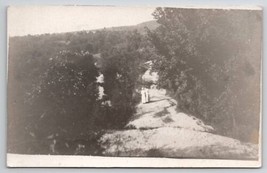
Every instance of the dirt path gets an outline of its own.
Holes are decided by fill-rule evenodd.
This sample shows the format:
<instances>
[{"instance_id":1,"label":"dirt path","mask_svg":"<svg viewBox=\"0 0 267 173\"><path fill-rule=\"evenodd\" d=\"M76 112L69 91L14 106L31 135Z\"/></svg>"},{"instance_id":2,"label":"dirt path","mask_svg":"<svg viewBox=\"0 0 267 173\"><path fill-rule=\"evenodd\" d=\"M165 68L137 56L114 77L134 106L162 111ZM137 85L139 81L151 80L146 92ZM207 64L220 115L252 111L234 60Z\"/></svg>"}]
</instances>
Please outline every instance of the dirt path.
<instances>
[{"instance_id":1,"label":"dirt path","mask_svg":"<svg viewBox=\"0 0 267 173\"><path fill-rule=\"evenodd\" d=\"M151 102L144 104L139 104L137 107L137 112L126 126L125 130L108 132L102 137L100 141L104 150L103 154L109 156L136 156L159 157L193 158L212 158L235 159L258 159L258 146L253 144L245 144L235 139L213 134L213 127L204 124L200 119L183 113L179 113L175 110L177 102L166 95L165 90L150 89Z\"/></svg>"}]
</instances>

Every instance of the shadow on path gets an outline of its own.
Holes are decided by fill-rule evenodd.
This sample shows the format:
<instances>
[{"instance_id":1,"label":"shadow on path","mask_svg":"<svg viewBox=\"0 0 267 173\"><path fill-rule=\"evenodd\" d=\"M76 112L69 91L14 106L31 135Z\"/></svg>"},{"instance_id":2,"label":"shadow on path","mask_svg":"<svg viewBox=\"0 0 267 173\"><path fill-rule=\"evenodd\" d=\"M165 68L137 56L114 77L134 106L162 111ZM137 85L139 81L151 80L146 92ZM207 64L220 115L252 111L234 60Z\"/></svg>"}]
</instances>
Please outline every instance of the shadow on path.
<instances>
[{"instance_id":1,"label":"shadow on path","mask_svg":"<svg viewBox=\"0 0 267 173\"><path fill-rule=\"evenodd\" d=\"M168 99L159 99L157 100L152 100L144 104L147 104L161 101L166 100Z\"/></svg>"}]
</instances>

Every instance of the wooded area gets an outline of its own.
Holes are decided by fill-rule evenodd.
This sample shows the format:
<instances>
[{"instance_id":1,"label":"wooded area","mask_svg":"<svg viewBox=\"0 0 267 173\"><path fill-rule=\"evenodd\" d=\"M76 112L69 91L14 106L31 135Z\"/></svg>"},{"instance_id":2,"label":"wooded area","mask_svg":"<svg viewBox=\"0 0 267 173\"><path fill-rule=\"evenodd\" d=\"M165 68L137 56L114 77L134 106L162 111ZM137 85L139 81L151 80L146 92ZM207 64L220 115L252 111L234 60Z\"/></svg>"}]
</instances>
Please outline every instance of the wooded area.
<instances>
[{"instance_id":1,"label":"wooded area","mask_svg":"<svg viewBox=\"0 0 267 173\"><path fill-rule=\"evenodd\" d=\"M178 102L176 110L199 118L216 129L214 133L238 139L245 142L258 143L260 108L260 87L262 15L261 11L245 10L201 10L189 9L157 8L153 14L155 20L144 24L145 28L127 27L68 33L13 37L9 38L8 83L8 153L47 154L51 152L51 144L55 138L59 146L55 154L74 154L101 155L102 148L98 145L98 140L105 131L122 129L136 111L135 107L140 101L140 90L142 86L153 84L142 81L142 76L149 67L144 63L152 61L152 71L158 73L159 79L156 84L158 88L166 89L169 95ZM90 146L84 151L77 150L77 142ZM98 82L98 78L102 74L105 82ZM104 95L100 96L99 87L103 87Z\"/></svg>"}]
</instances>

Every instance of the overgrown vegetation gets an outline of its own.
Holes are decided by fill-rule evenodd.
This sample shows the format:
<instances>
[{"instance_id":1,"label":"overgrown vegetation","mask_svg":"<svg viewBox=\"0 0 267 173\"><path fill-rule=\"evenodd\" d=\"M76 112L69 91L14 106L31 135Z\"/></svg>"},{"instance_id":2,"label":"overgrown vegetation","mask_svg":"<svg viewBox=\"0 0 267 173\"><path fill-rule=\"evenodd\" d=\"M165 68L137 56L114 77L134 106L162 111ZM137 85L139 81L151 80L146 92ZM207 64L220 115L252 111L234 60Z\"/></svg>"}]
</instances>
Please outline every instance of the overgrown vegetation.
<instances>
[{"instance_id":1,"label":"overgrown vegetation","mask_svg":"<svg viewBox=\"0 0 267 173\"><path fill-rule=\"evenodd\" d=\"M122 129L135 111L135 106L140 100L140 95L138 91L144 83L141 79L142 75L147 69L144 62L153 61L152 69L159 74L158 87L166 89L178 102L177 110L196 116L216 128L217 133L236 138L244 141L257 142L257 138L254 137L259 128L260 67L261 39L259 34L261 30L260 22L261 18L260 12L225 10L199 10L164 8L157 8L153 14L159 25L156 29L143 31L125 29L117 30L105 30L57 34L47 34L36 36L12 37L9 41L8 124L8 152L38 154L87 154L98 155L102 152L96 141L106 129ZM98 87L104 87L104 95L100 96ZM102 74L105 82L98 82L97 78Z\"/></svg>"},{"instance_id":2,"label":"overgrown vegetation","mask_svg":"<svg viewBox=\"0 0 267 173\"><path fill-rule=\"evenodd\" d=\"M35 36L15 37L10 39L9 67L11 68L9 76L9 146L9 152L28 153L37 153L65 154L66 150L70 154L75 153L75 147L70 148L72 141L79 141L76 146L80 143L82 139L91 139L95 142L89 145L97 145L97 139L102 132L106 129L118 129L123 128L135 111L135 106L139 101L140 97L137 91L142 78L140 78L145 69L142 65L146 59L142 59L144 53L140 52L140 46L144 49L144 37L135 31L110 31L102 30L94 32L84 32L60 34ZM51 146L58 145L59 141L62 149L51 149ZM104 78L104 82L100 82L96 79L102 74ZM100 96L99 87L103 87L104 91L104 95ZM25 140L25 144L20 142Z\"/></svg>"},{"instance_id":3,"label":"overgrown vegetation","mask_svg":"<svg viewBox=\"0 0 267 173\"><path fill-rule=\"evenodd\" d=\"M218 133L250 142L253 135L259 128L260 69L261 43L261 12L250 11L246 10L201 10L187 9L157 8L153 14L160 26L154 31L149 32L149 37L156 50L157 54L154 59L154 70L159 72L159 86L168 90L178 102L177 110L194 115L213 125L216 129Z\"/></svg>"}]
</instances>

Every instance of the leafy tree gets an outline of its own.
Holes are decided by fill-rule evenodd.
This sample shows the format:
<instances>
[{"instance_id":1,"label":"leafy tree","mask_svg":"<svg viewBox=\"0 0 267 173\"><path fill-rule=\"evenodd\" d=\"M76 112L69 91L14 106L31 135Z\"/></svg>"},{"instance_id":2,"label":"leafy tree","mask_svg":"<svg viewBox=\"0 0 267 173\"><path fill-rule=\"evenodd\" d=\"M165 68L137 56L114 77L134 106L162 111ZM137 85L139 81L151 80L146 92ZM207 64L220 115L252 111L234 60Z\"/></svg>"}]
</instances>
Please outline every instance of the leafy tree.
<instances>
[{"instance_id":1,"label":"leafy tree","mask_svg":"<svg viewBox=\"0 0 267 173\"><path fill-rule=\"evenodd\" d=\"M153 14L155 18L160 25L155 31L149 31L148 35L156 50L158 55L154 60L154 70L159 72L159 86L166 89L173 94L178 103L178 110L197 116L216 127L217 132L224 135L231 136L244 140L249 140L253 131L258 129L259 105L259 86L252 81L256 80L259 81L260 57L260 37L259 33L261 28L260 24L261 16L260 12L256 12L237 10L205 10L162 8L157 8ZM254 121L253 125L244 128L244 125L252 118ZM247 105L254 105L253 108Z\"/></svg>"},{"instance_id":2,"label":"leafy tree","mask_svg":"<svg viewBox=\"0 0 267 173\"><path fill-rule=\"evenodd\" d=\"M130 33L126 32L125 35L123 42L118 45L112 47L102 54L104 62L101 70L104 76L104 90L106 97L106 99L110 101L111 105L111 110L114 112L109 116L113 117L113 127L123 127L127 123L129 119L133 114L135 110L135 105L139 102L138 97L136 90L138 87L138 81L141 76L141 70L140 65L142 62L141 55L139 51L140 47L140 43L142 40L142 36L136 32Z\"/></svg>"}]
</instances>

